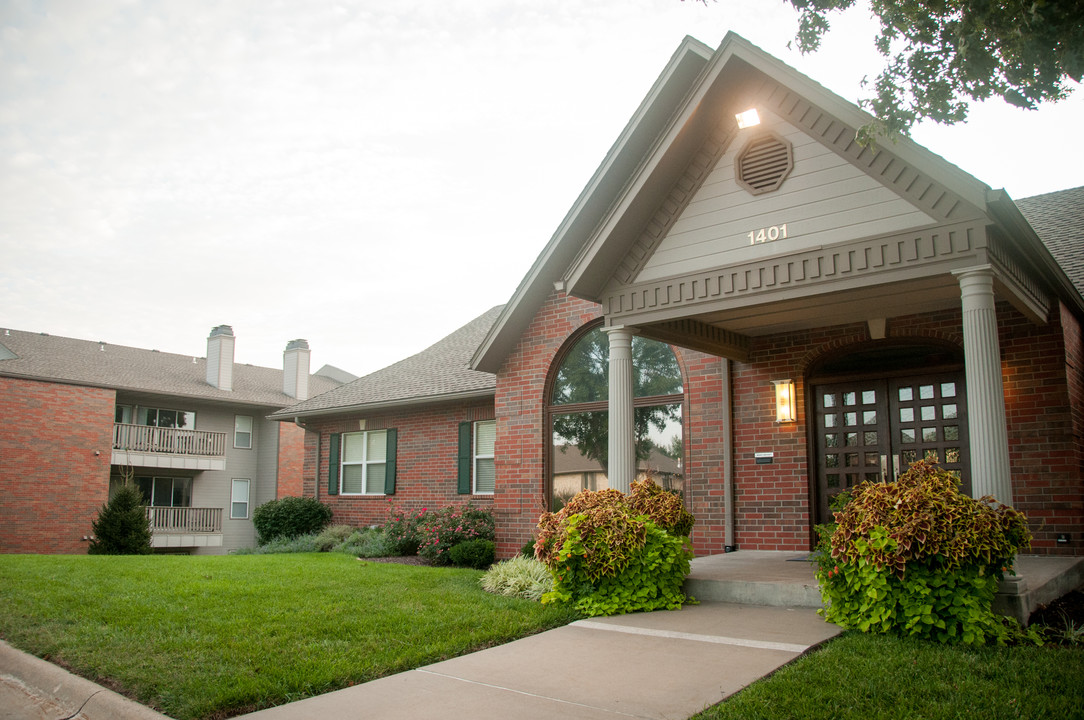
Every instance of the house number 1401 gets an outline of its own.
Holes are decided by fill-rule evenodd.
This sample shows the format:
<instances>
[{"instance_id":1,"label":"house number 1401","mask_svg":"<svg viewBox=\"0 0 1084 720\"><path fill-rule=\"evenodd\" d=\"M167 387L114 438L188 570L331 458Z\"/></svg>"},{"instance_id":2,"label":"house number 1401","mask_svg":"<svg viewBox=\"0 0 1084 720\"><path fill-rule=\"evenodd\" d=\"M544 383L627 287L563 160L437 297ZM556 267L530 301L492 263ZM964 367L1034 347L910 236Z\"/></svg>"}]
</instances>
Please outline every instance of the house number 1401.
<instances>
[{"instance_id":1,"label":"house number 1401","mask_svg":"<svg viewBox=\"0 0 1084 720\"><path fill-rule=\"evenodd\" d=\"M748 232L748 236L750 244L758 244L788 238L787 224L782 224Z\"/></svg>"}]
</instances>

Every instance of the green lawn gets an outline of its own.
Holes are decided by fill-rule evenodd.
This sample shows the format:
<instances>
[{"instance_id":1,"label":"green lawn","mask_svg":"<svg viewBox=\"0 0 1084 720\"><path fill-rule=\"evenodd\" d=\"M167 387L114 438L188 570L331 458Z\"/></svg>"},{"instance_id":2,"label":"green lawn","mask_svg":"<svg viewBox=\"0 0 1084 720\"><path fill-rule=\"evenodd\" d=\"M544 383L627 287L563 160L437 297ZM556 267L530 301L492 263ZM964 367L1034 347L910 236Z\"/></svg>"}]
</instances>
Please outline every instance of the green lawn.
<instances>
[{"instance_id":1,"label":"green lawn","mask_svg":"<svg viewBox=\"0 0 1084 720\"><path fill-rule=\"evenodd\" d=\"M697 716L693 720L867 720L873 718L889 720L939 720L979 718L983 720L1018 718L1065 720L1084 718L1084 648L1036 647L950 647L924 641L849 632Z\"/></svg>"},{"instance_id":2,"label":"green lawn","mask_svg":"<svg viewBox=\"0 0 1084 720\"><path fill-rule=\"evenodd\" d=\"M0 556L0 637L14 646L67 667L92 680L108 680L111 686L177 719L222 717L315 695L420 666L568 623L573 618L568 612L531 602L490 595L479 589L479 571L364 562L339 553L229 556Z\"/></svg>"}]
</instances>

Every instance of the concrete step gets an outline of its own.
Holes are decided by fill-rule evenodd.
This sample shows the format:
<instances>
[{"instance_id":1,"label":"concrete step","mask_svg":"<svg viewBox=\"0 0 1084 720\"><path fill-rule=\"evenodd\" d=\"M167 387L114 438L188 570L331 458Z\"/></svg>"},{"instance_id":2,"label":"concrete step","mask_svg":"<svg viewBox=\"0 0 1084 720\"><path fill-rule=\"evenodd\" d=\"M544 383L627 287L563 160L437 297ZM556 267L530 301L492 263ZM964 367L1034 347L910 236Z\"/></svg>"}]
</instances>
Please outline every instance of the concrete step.
<instances>
[{"instance_id":1,"label":"concrete step","mask_svg":"<svg viewBox=\"0 0 1084 720\"><path fill-rule=\"evenodd\" d=\"M691 564L691 572L684 584L684 591L700 602L713 602L778 607L820 608L822 602L815 578L813 565L808 560L808 553L794 552L740 550L732 553L694 558Z\"/></svg>"}]
</instances>

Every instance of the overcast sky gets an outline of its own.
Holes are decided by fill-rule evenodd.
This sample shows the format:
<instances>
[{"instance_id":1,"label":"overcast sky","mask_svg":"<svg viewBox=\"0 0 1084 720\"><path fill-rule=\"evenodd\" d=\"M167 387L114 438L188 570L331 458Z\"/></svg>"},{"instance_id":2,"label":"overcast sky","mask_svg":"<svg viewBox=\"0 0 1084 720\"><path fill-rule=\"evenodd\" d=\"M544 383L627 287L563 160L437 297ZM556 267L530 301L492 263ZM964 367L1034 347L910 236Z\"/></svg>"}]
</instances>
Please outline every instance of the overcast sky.
<instances>
[{"instance_id":1,"label":"overcast sky","mask_svg":"<svg viewBox=\"0 0 1084 720\"><path fill-rule=\"evenodd\" d=\"M327 363L361 376L420 350L510 296L685 34L715 47L731 29L853 102L862 96L861 79L880 70L867 10L837 21L820 54L803 57L787 49L796 27L796 13L779 0L721 0L706 5L676 0L387 0L50 1L0 0L0 326L203 356L210 328L226 323L235 329L237 361L278 368L286 341L305 337L312 348L313 370ZM1031 113L992 103L974 110L967 126L918 128L914 138L984 182L1017 198L1084 184L1078 144L1084 94L1077 92L1070 101Z\"/></svg>"}]
</instances>

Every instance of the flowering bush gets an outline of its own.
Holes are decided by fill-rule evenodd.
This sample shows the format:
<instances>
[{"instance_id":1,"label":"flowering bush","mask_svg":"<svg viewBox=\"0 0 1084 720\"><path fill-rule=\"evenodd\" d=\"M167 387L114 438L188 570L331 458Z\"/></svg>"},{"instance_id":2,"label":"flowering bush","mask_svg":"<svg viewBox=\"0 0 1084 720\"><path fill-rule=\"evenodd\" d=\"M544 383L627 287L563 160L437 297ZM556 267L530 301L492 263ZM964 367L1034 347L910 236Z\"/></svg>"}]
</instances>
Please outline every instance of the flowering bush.
<instances>
[{"instance_id":1,"label":"flowering bush","mask_svg":"<svg viewBox=\"0 0 1084 720\"><path fill-rule=\"evenodd\" d=\"M411 510L394 505L389 505L388 516L383 527L387 552L392 555L414 555L418 553L422 538L418 529L425 519L427 514L427 509Z\"/></svg>"},{"instance_id":2,"label":"flowering bush","mask_svg":"<svg viewBox=\"0 0 1084 720\"><path fill-rule=\"evenodd\" d=\"M449 565L452 561L450 555L451 548L461 543L475 539L495 540L495 524L491 511L475 508L468 504L449 506L426 514L417 527L420 540L417 554L429 560L435 565Z\"/></svg>"}]
</instances>

